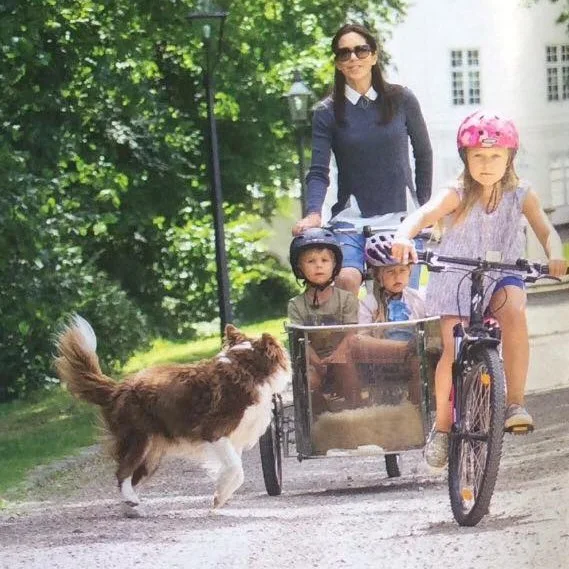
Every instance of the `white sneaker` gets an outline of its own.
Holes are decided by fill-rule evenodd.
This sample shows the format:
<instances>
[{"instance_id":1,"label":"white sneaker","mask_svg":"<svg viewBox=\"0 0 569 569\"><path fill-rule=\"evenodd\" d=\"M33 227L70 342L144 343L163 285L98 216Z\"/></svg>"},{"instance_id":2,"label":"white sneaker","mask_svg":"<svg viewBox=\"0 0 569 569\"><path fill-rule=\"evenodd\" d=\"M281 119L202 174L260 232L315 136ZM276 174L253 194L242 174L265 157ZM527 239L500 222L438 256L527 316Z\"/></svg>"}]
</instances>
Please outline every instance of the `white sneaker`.
<instances>
[{"instance_id":1,"label":"white sneaker","mask_svg":"<svg viewBox=\"0 0 569 569\"><path fill-rule=\"evenodd\" d=\"M442 468L446 466L448 461L449 433L437 431L434 425L429 435L424 450L424 456L428 465L434 468Z\"/></svg>"},{"instance_id":2,"label":"white sneaker","mask_svg":"<svg viewBox=\"0 0 569 569\"><path fill-rule=\"evenodd\" d=\"M524 407L518 404L510 404L506 409L504 429L509 432L517 433L525 433L533 431L534 426L532 417Z\"/></svg>"}]
</instances>

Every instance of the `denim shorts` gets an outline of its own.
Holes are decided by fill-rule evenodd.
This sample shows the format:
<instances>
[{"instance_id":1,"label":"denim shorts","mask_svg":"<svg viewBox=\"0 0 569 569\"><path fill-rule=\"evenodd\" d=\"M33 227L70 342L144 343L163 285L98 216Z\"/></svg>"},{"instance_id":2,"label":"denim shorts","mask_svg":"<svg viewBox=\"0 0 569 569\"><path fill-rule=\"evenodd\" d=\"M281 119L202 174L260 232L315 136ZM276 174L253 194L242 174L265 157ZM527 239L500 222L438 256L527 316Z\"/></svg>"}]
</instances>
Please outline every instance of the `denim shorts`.
<instances>
[{"instance_id":1,"label":"denim shorts","mask_svg":"<svg viewBox=\"0 0 569 569\"><path fill-rule=\"evenodd\" d=\"M365 272L365 266L364 249L366 240L362 232L351 234L336 233L335 237L341 248L343 256L342 268L348 267L357 269L363 275ZM336 228L350 228L355 226L347 222L338 221L329 226L332 231Z\"/></svg>"},{"instance_id":2,"label":"denim shorts","mask_svg":"<svg viewBox=\"0 0 569 569\"><path fill-rule=\"evenodd\" d=\"M493 290L492 294L494 294L504 287L509 286L515 286L523 290L525 289L525 284L523 280L519 276L513 275L509 275L500 279L496 284Z\"/></svg>"},{"instance_id":3,"label":"denim shorts","mask_svg":"<svg viewBox=\"0 0 569 569\"><path fill-rule=\"evenodd\" d=\"M356 268L364 277L366 268L365 261L365 245L366 239L362 232L351 234L336 233L335 236L342 250L343 256L342 268ZM410 279L409 286L414 289L418 289L421 267L418 265L413 267ZM332 231L336 228L350 228L355 226L347 222L339 221L333 223L329 226ZM423 250L423 241L416 238L415 243L417 250Z\"/></svg>"}]
</instances>

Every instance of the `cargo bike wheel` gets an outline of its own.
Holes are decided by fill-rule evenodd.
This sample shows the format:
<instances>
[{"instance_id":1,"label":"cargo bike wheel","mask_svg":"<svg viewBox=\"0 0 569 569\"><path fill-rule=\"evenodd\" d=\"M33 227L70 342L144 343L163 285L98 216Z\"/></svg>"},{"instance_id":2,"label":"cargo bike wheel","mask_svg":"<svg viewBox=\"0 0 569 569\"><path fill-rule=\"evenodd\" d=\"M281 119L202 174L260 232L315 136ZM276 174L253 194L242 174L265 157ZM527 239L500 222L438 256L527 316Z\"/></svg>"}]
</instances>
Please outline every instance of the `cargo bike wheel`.
<instances>
[{"instance_id":1,"label":"cargo bike wheel","mask_svg":"<svg viewBox=\"0 0 569 569\"><path fill-rule=\"evenodd\" d=\"M282 469L283 447L283 419L284 415L283 408L282 399L280 395L273 395L271 415L271 421L264 434L260 437L259 442L262 468L264 481L267 493L271 496L277 496L281 494L282 488Z\"/></svg>"},{"instance_id":2,"label":"cargo bike wheel","mask_svg":"<svg viewBox=\"0 0 569 569\"><path fill-rule=\"evenodd\" d=\"M387 474L389 478L400 477L401 475L401 463L400 454L395 453L391 454L385 454L385 462Z\"/></svg>"},{"instance_id":3,"label":"cargo bike wheel","mask_svg":"<svg viewBox=\"0 0 569 569\"><path fill-rule=\"evenodd\" d=\"M503 367L496 347L484 346L472 346L458 364L459 376L455 378L455 421L450 435L449 454L449 493L453 515L460 526L475 526L488 511L498 474L502 448L505 413L505 388Z\"/></svg>"}]
</instances>

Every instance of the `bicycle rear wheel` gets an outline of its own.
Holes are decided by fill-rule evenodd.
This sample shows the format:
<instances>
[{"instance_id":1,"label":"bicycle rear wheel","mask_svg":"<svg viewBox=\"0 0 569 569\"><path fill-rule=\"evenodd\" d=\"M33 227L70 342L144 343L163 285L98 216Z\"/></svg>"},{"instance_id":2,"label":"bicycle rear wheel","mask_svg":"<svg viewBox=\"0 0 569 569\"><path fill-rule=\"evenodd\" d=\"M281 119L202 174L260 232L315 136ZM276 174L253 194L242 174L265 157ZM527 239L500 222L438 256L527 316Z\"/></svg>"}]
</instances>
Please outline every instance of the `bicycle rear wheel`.
<instances>
[{"instance_id":1,"label":"bicycle rear wheel","mask_svg":"<svg viewBox=\"0 0 569 569\"><path fill-rule=\"evenodd\" d=\"M455 402L456 415L450 438L449 459L449 493L453 515L460 526L475 526L488 511L498 474L502 448L505 410L505 387L503 367L496 347L479 346L469 350L459 369L463 369L462 376L457 379L462 383L456 391L457 400Z\"/></svg>"}]
</instances>

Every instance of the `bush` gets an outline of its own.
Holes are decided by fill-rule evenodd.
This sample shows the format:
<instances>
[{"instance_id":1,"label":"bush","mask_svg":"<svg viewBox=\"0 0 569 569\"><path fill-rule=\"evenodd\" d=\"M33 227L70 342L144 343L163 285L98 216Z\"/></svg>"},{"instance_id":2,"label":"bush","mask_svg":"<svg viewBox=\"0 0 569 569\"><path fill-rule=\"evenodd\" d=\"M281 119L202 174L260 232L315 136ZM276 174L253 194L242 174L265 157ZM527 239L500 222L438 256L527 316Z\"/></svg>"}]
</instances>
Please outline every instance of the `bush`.
<instances>
[{"instance_id":1,"label":"bush","mask_svg":"<svg viewBox=\"0 0 569 569\"><path fill-rule=\"evenodd\" d=\"M147 340L145 320L140 311L121 289L102 272L83 262L78 248L63 248L54 246L39 249L31 260L24 255L11 257L0 264L0 312L2 319L0 330L0 402L27 395L31 392L54 382L52 366L54 335L70 313L79 312L92 323L101 341L99 356L104 366L114 370Z\"/></svg>"},{"instance_id":2,"label":"bush","mask_svg":"<svg viewBox=\"0 0 569 569\"><path fill-rule=\"evenodd\" d=\"M235 306L235 318L241 322L254 322L286 316L288 300L299 293L299 288L290 270L281 269L280 271L275 268L273 275L256 282L249 283L245 288L241 297Z\"/></svg>"}]
</instances>

